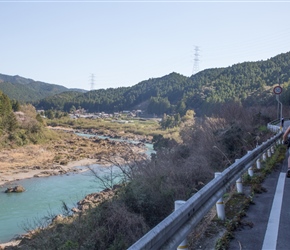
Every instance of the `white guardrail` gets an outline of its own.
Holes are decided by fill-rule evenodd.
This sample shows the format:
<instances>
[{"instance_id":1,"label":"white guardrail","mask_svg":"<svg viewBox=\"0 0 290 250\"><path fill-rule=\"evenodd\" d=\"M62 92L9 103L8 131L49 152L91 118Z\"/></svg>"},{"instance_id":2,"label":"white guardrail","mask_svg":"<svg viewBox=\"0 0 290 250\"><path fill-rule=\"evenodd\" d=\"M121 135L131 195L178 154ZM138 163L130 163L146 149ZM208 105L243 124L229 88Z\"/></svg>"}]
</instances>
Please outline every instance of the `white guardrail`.
<instances>
[{"instance_id":1,"label":"white guardrail","mask_svg":"<svg viewBox=\"0 0 290 250\"><path fill-rule=\"evenodd\" d=\"M277 131L282 130L281 123L282 122L278 119L274 121L271 121L273 122L267 124L267 127L270 131L275 132L279 132Z\"/></svg>"},{"instance_id":2,"label":"white guardrail","mask_svg":"<svg viewBox=\"0 0 290 250\"><path fill-rule=\"evenodd\" d=\"M256 160L258 165L260 159L266 160L266 154L269 158L274 151L275 146L281 143L282 132L279 126L268 124L268 129L277 133L277 134L251 151L250 151L244 156L219 174L205 186L180 206L177 210L172 213L146 234L127 250L167 249L177 249L187 236L197 225L210 210L221 198L228 190L231 185L239 180L245 172L252 168L252 166ZM182 249L188 249L185 245Z\"/></svg>"}]
</instances>

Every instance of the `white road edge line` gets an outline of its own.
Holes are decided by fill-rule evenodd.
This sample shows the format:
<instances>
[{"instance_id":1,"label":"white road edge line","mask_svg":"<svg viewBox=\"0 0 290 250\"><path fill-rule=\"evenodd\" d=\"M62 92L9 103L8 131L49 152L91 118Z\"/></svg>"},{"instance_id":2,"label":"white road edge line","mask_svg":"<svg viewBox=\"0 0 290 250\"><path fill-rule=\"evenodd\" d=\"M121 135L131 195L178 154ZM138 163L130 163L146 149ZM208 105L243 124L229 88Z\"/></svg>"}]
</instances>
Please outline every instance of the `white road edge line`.
<instances>
[{"instance_id":1,"label":"white road edge line","mask_svg":"<svg viewBox=\"0 0 290 250\"><path fill-rule=\"evenodd\" d=\"M280 173L278 181L274 198L272 206L268 223L266 231L262 248L262 250L267 250L271 249L272 250L276 249L278 234L279 225L282 202L283 197L285 180L286 176L286 173Z\"/></svg>"}]
</instances>

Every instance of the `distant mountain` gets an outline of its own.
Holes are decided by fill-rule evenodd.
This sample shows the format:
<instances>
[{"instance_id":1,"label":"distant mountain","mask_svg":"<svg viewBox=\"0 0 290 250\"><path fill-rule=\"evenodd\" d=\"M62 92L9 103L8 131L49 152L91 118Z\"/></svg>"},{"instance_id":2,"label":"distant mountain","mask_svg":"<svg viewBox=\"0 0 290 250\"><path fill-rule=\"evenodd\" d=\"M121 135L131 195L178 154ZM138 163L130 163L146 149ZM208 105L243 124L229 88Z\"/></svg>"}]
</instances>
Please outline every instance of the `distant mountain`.
<instances>
[{"instance_id":1,"label":"distant mountain","mask_svg":"<svg viewBox=\"0 0 290 250\"><path fill-rule=\"evenodd\" d=\"M223 68L206 69L190 77L187 77L174 72L162 77L149 79L141 82L131 87L126 87L95 90L76 94L71 93L59 94L38 101L33 104L38 108L45 109L57 109L69 112L72 107L81 107L91 112L111 112L136 109L142 109L150 114L160 115L174 113L184 114L187 109L193 109L198 115L209 114L218 109L220 104L232 101L237 101L242 103L246 106L250 106L259 105L268 106L277 104L273 92L273 87L279 83L283 88L283 93L279 99L289 106L290 102L290 51L276 56L264 61L239 63L229 67Z\"/></svg>"},{"instance_id":2,"label":"distant mountain","mask_svg":"<svg viewBox=\"0 0 290 250\"><path fill-rule=\"evenodd\" d=\"M262 105L265 106L276 105L277 102L273 93L273 87L279 83L283 88L283 92L279 99L285 105L290 105L290 51L276 56L264 61L250 62L239 63L225 68L221 68L207 69L189 77L184 76L174 72L162 77L145 80L131 87L124 87L94 90L85 92L74 91L70 91L62 86L47 84L16 76L13 79L5 77L0 86L7 88L3 92L7 94L10 98L20 100L24 95L37 109L55 109L69 112L74 107L76 108L81 107L85 109L89 112L116 112L126 110L141 109L149 114L159 115L177 113L182 115L189 109L194 109L197 115L210 114L219 108L222 103L233 101L241 102L246 106ZM37 101L33 97L37 94ZM46 95L43 99L40 98Z\"/></svg>"},{"instance_id":3,"label":"distant mountain","mask_svg":"<svg viewBox=\"0 0 290 250\"><path fill-rule=\"evenodd\" d=\"M54 95L64 92L69 91L74 91L82 93L86 92L86 90L76 89L69 89L63 86L54 84L44 83L46 82L35 81L31 79L22 77L17 75L13 76L5 75L0 73L0 90L7 95L10 99L14 99L23 102L30 102L35 101Z\"/></svg>"}]
</instances>

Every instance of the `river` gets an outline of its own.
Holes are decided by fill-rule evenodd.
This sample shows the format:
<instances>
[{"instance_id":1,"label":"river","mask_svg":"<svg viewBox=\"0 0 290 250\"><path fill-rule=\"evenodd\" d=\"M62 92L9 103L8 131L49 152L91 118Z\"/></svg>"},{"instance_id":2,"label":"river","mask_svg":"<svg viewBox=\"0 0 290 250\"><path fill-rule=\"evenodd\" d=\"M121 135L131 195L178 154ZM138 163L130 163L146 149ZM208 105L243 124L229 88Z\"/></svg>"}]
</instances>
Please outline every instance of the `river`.
<instances>
[{"instance_id":1,"label":"river","mask_svg":"<svg viewBox=\"0 0 290 250\"><path fill-rule=\"evenodd\" d=\"M75 207L77 202L82 199L88 194L98 192L104 189L100 182L96 179L90 171L83 171L85 172L73 173L62 175L38 178L34 178L21 180L6 185L0 188L0 243L4 243L10 241L16 236L26 233L25 228L29 227L31 229L38 225L37 223L46 216L56 215L62 213L62 205L64 201L69 207ZM26 191L22 193L4 193L4 192L8 186L14 186L16 185L22 185ZM90 166L101 173L106 174L106 170L109 171L109 169L96 164ZM150 144L146 144L148 154L153 153L152 145ZM92 135L78 134L81 136L94 136Z\"/></svg>"}]
</instances>

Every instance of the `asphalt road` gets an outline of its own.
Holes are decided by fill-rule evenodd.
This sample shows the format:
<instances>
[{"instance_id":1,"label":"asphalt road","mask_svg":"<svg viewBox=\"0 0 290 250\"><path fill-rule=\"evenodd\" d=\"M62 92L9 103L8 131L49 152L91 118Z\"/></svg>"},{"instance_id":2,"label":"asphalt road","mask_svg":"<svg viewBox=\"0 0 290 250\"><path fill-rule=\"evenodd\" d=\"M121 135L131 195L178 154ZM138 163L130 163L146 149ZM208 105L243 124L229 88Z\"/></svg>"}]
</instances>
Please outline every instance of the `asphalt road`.
<instances>
[{"instance_id":1,"label":"asphalt road","mask_svg":"<svg viewBox=\"0 0 290 250\"><path fill-rule=\"evenodd\" d=\"M235 238L230 243L230 250L240 249L255 250L263 249L264 250L290 250L290 178L286 178L288 151L282 164L278 165L276 170L271 173L262 184L266 189L268 191L260 194L255 194L254 199L254 205L250 205L246 215L243 219L245 226L240 230L235 232ZM252 223L253 227L248 226L246 225Z\"/></svg>"}]
</instances>

